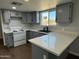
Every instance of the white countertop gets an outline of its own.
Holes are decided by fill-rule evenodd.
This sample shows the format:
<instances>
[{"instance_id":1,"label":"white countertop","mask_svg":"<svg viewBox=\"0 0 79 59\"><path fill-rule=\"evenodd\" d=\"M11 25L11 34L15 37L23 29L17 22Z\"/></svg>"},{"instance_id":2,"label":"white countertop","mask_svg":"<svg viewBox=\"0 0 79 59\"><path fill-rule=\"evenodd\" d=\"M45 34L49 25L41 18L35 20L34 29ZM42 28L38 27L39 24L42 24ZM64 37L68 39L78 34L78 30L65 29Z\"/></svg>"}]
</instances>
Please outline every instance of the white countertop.
<instances>
[{"instance_id":1,"label":"white countertop","mask_svg":"<svg viewBox=\"0 0 79 59\"><path fill-rule=\"evenodd\" d=\"M31 31L35 31L36 32L48 34L48 33L38 31L40 30L30 29L23 29L24 32L30 30ZM13 30L12 30L6 29L8 30L4 30L5 33L13 33ZM23 31L19 30L18 31L16 30L14 31L21 32Z\"/></svg>"},{"instance_id":2,"label":"white countertop","mask_svg":"<svg viewBox=\"0 0 79 59\"><path fill-rule=\"evenodd\" d=\"M46 35L39 37L31 39L28 41L35 45L40 47L46 50L51 53L57 55L55 56L60 56L65 49L75 40L78 35L78 33L74 32L51 32L53 33L48 33L50 34Z\"/></svg>"},{"instance_id":3,"label":"white countertop","mask_svg":"<svg viewBox=\"0 0 79 59\"><path fill-rule=\"evenodd\" d=\"M13 33L14 31L13 30L4 30L5 33ZM24 29L23 31L19 30L17 31L16 29L15 31L20 32L23 32L24 30L24 32L30 29Z\"/></svg>"}]
</instances>

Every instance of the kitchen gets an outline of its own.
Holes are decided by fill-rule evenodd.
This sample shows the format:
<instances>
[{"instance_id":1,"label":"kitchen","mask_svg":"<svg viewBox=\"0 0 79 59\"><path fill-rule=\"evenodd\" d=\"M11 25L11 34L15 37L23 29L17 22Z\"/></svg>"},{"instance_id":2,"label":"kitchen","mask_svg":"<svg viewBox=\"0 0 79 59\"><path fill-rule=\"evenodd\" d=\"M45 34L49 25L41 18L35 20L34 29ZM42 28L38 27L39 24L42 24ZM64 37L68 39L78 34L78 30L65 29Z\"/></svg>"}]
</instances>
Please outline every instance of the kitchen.
<instances>
[{"instance_id":1,"label":"kitchen","mask_svg":"<svg viewBox=\"0 0 79 59\"><path fill-rule=\"evenodd\" d=\"M3 45L8 49L10 53L5 53L6 52L2 50L2 54L1 52L0 56L4 56L0 58L4 58L7 59L4 57L8 54L11 56L7 58L11 58L10 59L13 57L12 55L14 55L15 58L13 59L37 59L37 58L42 59L52 59L50 58L59 59L65 59L69 53L73 55L70 57L76 56L75 59L78 57L79 57L79 47L78 40L79 40L78 37L77 39L79 30L78 27L78 22L79 16L78 18L79 11L78 4L79 6L78 0L75 1L73 0L41 0L38 2L37 0L31 1L33 0L21 0L23 1L18 0L8 1L10 0L4 1L5 0L0 0L1 3L0 8L1 8L0 13L1 24L2 30L1 29L2 34L1 35L3 39ZM26 56L30 56L27 58L26 57ZM69 51L65 51L66 50L67 50ZM22 52L21 50L22 48ZM12 51L13 49L13 53ZM66 52L66 54L64 53ZM32 54L32 58L31 56ZM64 58L63 56L64 54ZM70 59L72 59L71 57ZM52 39L54 40L51 40ZM19 57L16 57L17 56Z\"/></svg>"}]
</instances>

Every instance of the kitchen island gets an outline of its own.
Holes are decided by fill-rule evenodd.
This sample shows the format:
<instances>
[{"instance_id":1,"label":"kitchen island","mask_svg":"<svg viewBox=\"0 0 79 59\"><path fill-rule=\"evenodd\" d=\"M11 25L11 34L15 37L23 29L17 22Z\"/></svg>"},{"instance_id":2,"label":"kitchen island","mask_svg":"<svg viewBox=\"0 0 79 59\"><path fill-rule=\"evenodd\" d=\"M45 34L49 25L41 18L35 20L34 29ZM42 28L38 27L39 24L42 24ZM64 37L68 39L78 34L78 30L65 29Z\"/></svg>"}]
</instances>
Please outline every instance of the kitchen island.
<instances>
[{"instance_id":1,"label":"kitchen island","mask_svg":"<svg viewBox=\"0 0 79 59\"><path fill-rule=\"evenodd\" d=\"M28 41L32 43L32 59L65 59L67 57L69 50L69 48L76 39L78 37L78 33L74 32L54 32L50 33L46 35L39 37L31 39Z\"/></svg>"}]
</instances>

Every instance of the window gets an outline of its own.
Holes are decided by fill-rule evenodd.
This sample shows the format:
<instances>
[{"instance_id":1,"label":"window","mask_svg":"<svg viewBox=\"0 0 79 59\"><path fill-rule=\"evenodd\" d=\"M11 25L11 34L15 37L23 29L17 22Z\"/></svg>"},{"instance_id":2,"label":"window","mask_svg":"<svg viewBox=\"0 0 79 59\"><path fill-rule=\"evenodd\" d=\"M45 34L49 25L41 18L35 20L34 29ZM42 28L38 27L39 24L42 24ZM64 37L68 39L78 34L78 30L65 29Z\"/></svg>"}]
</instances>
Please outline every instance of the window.
<instances>
[{"instance_id":1,"label":"window","mask_svg":"<svg viewBox=\"0 0 79 59\"><path fill-rule=\"evenodd\" d=\"M56 10L49 10L51 11L48 10L46 11L44 11L40 12L40 20L41 20L40 24L44 26L47 26L56 25L56 21L55 23L56 19Z\"/></svg>"},{"instance_id":2,"label":"window","mask_svg":"<svg viewBox=\"0 0 79 59\"><path fill-rule=\"evenodd\" d=\"M49 18L48 22L49 26L54 25L56 25L56 10L51 10L49 13L49 17L47 18Z\"/></svg>"},{"instance_id":3,"label":"window","mask_svg":"<svg viewBox=\"0 0 79 59\"><path fill-rule=\"evenodd\" d=\"M44 11L40 13L40 17L41 21L40 24L44 26L48 26L48 11Z\"/></svg>"}]
</instances>

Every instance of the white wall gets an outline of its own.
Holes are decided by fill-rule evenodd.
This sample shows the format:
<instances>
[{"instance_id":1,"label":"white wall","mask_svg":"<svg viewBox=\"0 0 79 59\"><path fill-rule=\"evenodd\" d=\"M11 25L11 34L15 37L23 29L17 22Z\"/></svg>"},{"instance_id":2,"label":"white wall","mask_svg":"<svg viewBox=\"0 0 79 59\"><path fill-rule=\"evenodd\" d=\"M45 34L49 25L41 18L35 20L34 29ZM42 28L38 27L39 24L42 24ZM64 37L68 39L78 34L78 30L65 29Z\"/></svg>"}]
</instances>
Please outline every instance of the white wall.
<instances>
[{"instance_id":1,"label":"white wall","mask_svg":"<svg viewBox=\"0 0 79 59\"><path fill-rule=\"evenodd\" d=\"M2 30L1 19L1 10L0 12L0 38L2 38Z\"/></svg>"},{"instance_id":2,"label":"white wall","mask_svg":"<svg viewBox=\"0 0 79 59\"><path fill-rule=\"evenodd\" d=\"M62 30L63 28L67 31L75 31L79 32L79 0L73 0L74 5L73 3L74 7L73 5L73 12L72 23L66 26L62 26L58 25L50 27L51 30L55 30L53 29L58 30Z\"/></svg>"}]
</instances>

